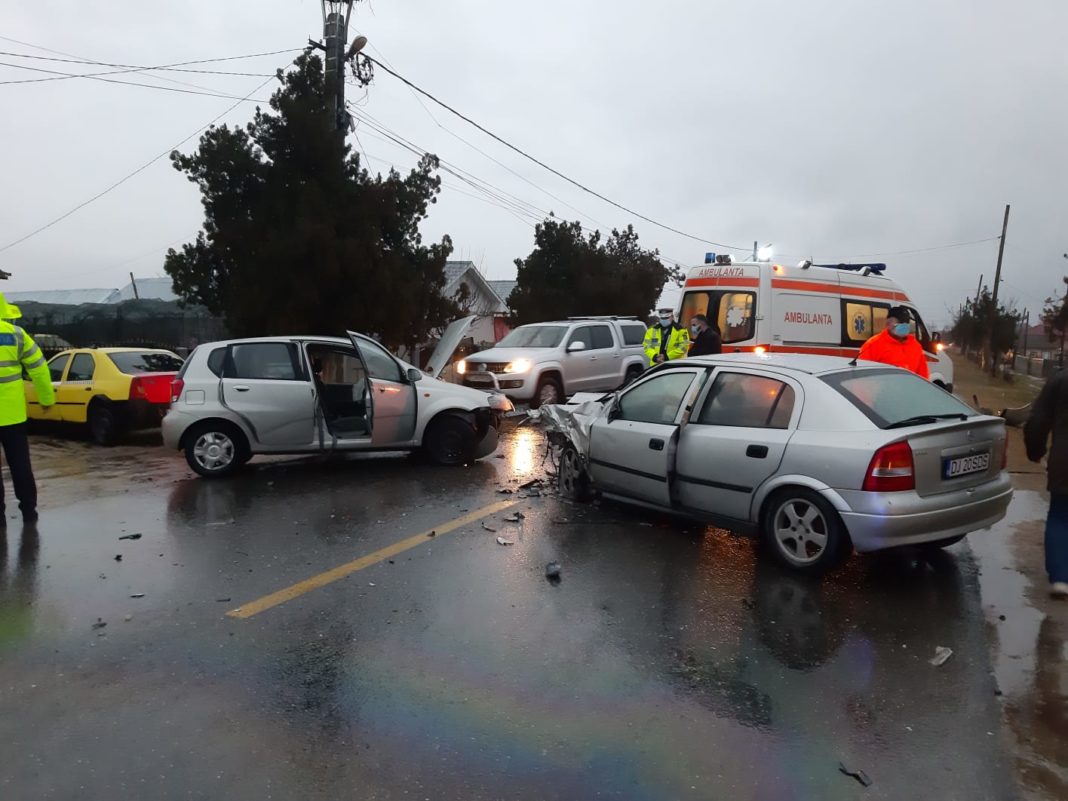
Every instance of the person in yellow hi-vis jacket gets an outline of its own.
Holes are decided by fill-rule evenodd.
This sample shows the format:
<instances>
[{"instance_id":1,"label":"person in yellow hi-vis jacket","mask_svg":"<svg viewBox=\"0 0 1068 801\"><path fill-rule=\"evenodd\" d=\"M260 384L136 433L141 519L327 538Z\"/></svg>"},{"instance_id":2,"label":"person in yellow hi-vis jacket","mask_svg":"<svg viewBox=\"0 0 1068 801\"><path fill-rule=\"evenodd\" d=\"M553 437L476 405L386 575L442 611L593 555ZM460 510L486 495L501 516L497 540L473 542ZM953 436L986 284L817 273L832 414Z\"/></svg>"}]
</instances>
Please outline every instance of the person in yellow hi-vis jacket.
<instances>
[{"instance_id":1,"label":"person in yellow hi-vis jacket","mask_svg":"<svg viewBox=\"0 0 1068 801\"><path fill-rule=\"evenodd\" d=\"M672 309L667 308L658 309L658 322L649 327L644 338L643 346L648 362L647 368L666 361L684 358L688 352L690 342L688 330L675 323Z\"/></svg>"},{"instance_id":2,"label":"person in yellow hi-vis jacket","mask_svg":"<svg viewBox=\"0 0 1068 801\"><path fill-rule=\"evenodd\" d=\"M24 369L35 386L40 404L44 407L53 406L55 399L49 370L40 348L26 332L11 321L22 317L18 307L8 304L5 297L0 293L0 442L10 471L15 494L25 523L33 523L38 519L37 504L37 490L31 464L27 431L27 409L23 376ZM7 526L4 511L4 489L0 481L0 527Z\"/></svg>"}]
</instances>

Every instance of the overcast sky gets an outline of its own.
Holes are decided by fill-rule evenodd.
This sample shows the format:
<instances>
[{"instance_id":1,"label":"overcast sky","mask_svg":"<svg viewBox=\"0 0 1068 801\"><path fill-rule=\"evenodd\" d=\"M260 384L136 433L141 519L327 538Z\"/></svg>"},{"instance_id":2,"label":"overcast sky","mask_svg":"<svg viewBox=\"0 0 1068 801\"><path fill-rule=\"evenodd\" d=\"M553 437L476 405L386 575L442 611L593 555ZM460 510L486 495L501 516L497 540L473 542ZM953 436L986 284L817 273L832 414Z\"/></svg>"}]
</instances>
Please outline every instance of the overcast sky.
<instances>
[{"instance_id":1,"label":"overcast sky","mask_svg":"<svg viewBox=\"0 0 1068 801\"><path fill-rule=\"evenodd\" d=\"M366 34L372 55L509 141L623 206L701 238L739 246L771 242L783 260L832 261L878 252L932 325L943 324L984 273L992 281L997 242L895 256L891 253L996 237L1006 202L1012 204L1002 292L1035 315L1068 267L1068 46L1068 4L1061 0L900 0L894 4L854 0L658 0L549 0L523 4L501 0L365 0L355 5L350 35ZM0 85L3 193L0 197L0 248L65 213L197 130L232 105L233 100L81 79ZM110 64L155 65L300 47L322 33L321 4L307 0L192 0L167 4L2 1L0 35L28 44L0 40L1 62L69 72L104 71L102 67L18 58L10 53L56 57L39 46ZM106 196L0 255L0 266L15 275L2 289L117 287L138 276L161 275L164 250L194 237L202 218L198 193L163 158ZM504 148L381 72L367 94L350 86L349 97L386 127L532 207L605 229L634 222L643 243L678 261L696 265L711 246L662 229L593 198ZM493 279L514 276L513 260L532 249L532 223L485 199L450 174L423 231L429 239L451 234L457 258L471 258ZM264 79L258 77L156 72L111 76L164 87L245 96ZM409 168L417 158L361 125L357 132L373 169ZM294 53L198 67L265 74L289 62ZM2 65L0 81L52 76ZM253 114L253 103L244 103L221 120L242 125Z\"/></svg>"}]
</instances>

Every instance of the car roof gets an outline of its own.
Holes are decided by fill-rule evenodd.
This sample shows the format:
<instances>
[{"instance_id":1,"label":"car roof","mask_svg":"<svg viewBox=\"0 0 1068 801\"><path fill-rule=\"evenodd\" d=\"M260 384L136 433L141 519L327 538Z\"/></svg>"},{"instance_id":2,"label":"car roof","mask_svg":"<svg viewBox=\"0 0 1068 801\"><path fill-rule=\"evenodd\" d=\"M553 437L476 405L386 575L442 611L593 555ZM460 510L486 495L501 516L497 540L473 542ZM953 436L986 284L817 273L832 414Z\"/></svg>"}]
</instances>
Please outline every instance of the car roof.
<instances>
[{"instance_id":1,"label":"car roof","mask_svg":"<svg viewBox=\"0 0 1068 801\"><path fill-rule=\"evenodd\" d=\"M760 367L770 367L814 375L819 375L849 369L864 369L887 366L872 362L858 362L854 364L852 359L846 357L791 353L772 353L763 354L747 353L738 353L693 357L668 363L675 366L683 366L687 364L728 365Z\"/></svg>"},{"instance_id":2,"label":"car roof","mask_svg":"<svg viewBox=\"0 0 1068 801\"><path fill-rule=\"evenodd\" d=\"M301 342L310 341L349 345L351 347L352 343L350 339L333 336L319 335L281 335L271 336L222 340L202 343L201 347L218 347L239 344L281 342Z\"/></svg>"}]
</instances>

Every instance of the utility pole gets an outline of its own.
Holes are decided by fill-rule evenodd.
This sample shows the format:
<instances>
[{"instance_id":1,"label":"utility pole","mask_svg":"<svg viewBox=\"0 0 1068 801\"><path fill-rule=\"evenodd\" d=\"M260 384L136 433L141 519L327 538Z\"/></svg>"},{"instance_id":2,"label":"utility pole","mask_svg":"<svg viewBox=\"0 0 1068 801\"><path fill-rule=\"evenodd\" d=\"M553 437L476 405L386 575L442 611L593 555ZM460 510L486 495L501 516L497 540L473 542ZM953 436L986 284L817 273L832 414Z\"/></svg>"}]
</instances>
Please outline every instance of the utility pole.
<instances>
[{"instance_id":1,"label":"utility pole","mask_svg":"<svg viewBox=\"0 0 1068 801\"><path fill-rule=\"evenodd\" d=\"M758 242L754 240L753 256L753 260L755 263L758 259Z\"/></svg>"},{"instance_id":2,"label":"utility pole","mask_svg":"<svg viewBox=\"0 0 1068 801\"><path fill-rule=\"evenodd\" d=\"M973 303L972 313L975 318L978 319L979 311L979 307L978 305L982 287L984 275L980 273L975 299ZM966 343L965 352L967 356L970 352L970 343Z\"/></svg>"},{"instance_id":3,"label":"utility pole","mask_svg":"<svg viewBox=\"0 0 1068 801\"><path fill-rule=\"evenodd\" d=\"M999 288L1001 277L1002 263L1010 211L1010 205L1006 204L1002 232L999 243L999 249L992 298L992 303L988 323L990 342L991 368L991 375L996 377L997 363L997 357L993 342L994 332L997 316L997 308Z\"/></svg>"},{"instance_id":4,"label":"utility pole","mask_svg":"<svg viewBox=\"0 0 1068 801\"><path fill-rule=\"evenodd\" d=\"M346 50L348 25L354 0L322 0L325 45L309 39L309 45L324 52L324 75L326 88L330 95L330 104L334 123L332 128L344 136L351 124L351 117L346 110L344 90L347 64L367 45L367 37L358 36ZM354 74L361 85L367 85L371 79L370 64L357 65Z\"/></svg>"}]
</instances>

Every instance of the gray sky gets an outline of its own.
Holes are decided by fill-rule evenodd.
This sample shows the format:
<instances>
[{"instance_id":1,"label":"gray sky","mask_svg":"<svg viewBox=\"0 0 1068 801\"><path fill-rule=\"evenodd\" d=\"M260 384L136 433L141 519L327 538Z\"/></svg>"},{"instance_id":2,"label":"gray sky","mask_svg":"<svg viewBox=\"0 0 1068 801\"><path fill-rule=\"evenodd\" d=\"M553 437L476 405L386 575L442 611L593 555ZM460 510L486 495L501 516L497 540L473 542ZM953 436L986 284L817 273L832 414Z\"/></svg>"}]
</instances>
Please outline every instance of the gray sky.
<instances>
[{"instance_id":1,"label":"gray sky","mask_svg":"<svg viewBox=\"0 0 1068 801\"><path fill-rule=\"evenodd\" d=\"M1068 47L1068 5L1062 0L954 0L877 3L860 0L736 1L543 0L535 5L492 0L367 0L356 4L350 32L369 36L371 54L513 143L597 191L647 216L706 239L744 246L756 239L773 243L784 262L810 256L822 262L982 239L998 235L1005 202L1013 205L1005 257L1003 294L1034 314L1068 271L1068 157ZM0 247L61 215L192 133L232 105L232 100L79 79L0 85L3 187L0 203ZM0 35L98 61L146 66L299 47L321 33L320 3L309 0L191 0L178 4L53 2L30 4L4 0ZM195 188L163 158L111 193L0 256L0 266L15 274L0 290L117 286L136 276L161 275L164 249L192 238L202 218ZM644 244L675 260L696 265L711 247L642 222L573 187L502 147L380 72L368 93L350 87L349 99L390 129L537 209L606 229L633 221ZM456 258L472 258L491 279L514 275L513 259L531 251L532 224L483 199L453 176L443 175L447 185L424 227L425 237L453 236ZM935 326L974 288L982 272L992 281L997 242L881 258ZM361 125L357 133L373 169L409 168L417 158ZM156 72L221 94L246 96L263 78ZM194 68L269 73L292 59L273 56ZM0 61L71 73L107 68L3 56ZM111 77L180 89L193 88L131 72ZM55 56L36 48L0 39L3 52ZM0 80L50 77L4 65ZM242 124L252 115L253 103L244 103L222 121ZM453 136L462 137L509 168L505 169Z\"/></svg>"}]
</instances>

